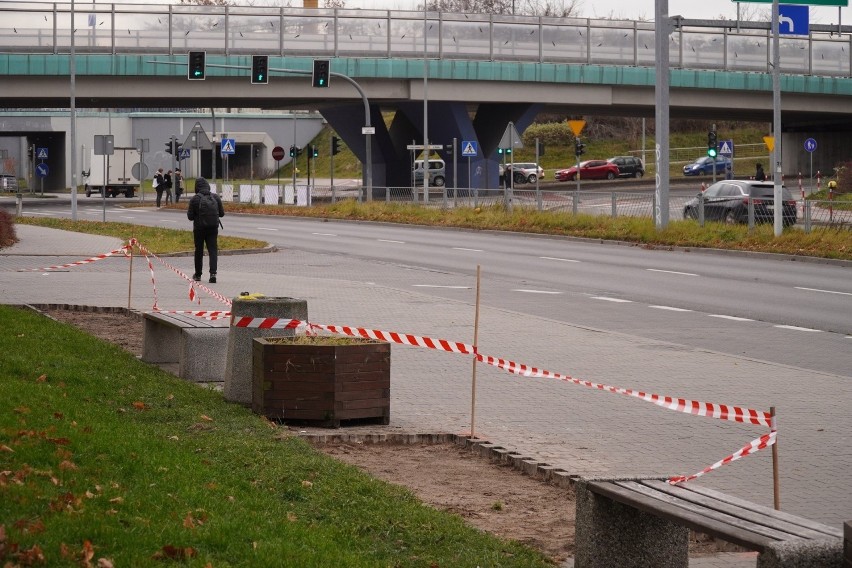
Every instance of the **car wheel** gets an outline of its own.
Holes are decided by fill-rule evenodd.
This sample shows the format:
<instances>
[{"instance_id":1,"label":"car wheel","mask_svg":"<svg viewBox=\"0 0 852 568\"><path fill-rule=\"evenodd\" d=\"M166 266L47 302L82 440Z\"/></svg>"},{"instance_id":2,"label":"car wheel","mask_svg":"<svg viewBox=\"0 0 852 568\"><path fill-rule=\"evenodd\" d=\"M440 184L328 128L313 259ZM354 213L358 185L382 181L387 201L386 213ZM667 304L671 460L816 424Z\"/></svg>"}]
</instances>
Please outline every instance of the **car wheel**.
<instances>
[{"instance_id":1,"label":"car wheel","mask_svg":"<svg viewBox=\"0 0 852 568\"><path fill-rule=\"evenodd\" d=\"M576 175L571 175L570 177L569 175L568 181L572 181L570 182L576 181Z\"/></svg>"},{"instance_id":2,"label":"car wheel","mask_svg":"<svg viewBox=\"0 0 852 568\"><path fill-rule=\"evenodd\" d=\"M737 219L733 211L730 210L726 212L725 218L725 223L731 225L735 224L737 223Z\"/></svg>"},{"instance_id":3,"label":"car wheel","mask_svg":"<svg viewBox=\"0 0 852 568\"><path fill-rule=\"evenodd\" d=\"M530 175L527 180L528 183L532 184L536 183L537 179L538 179L536 174L530 174Z\"/></svg>"},{"instance_id":4,"label":"car wheel","mask_svg":"<svg viewBox=\"0 0 852 568\"><path fill-rule=\"evenodd\" d=\"M635 178L641 178L643 177L643 173L641 170L637 170L635 173Z\"/></svg>"},{"instance_id":5,"label":"car wheel","mask_svg":"<svg viewBox=\"0 0 852 568\"><path fill-rule=\"evenodd\" d=\"M436 176L434 180L434 185L437 187L443 187L445 181L443 177L439 176Z\"/></svg>"},{"instance_id":6,"label":"car wheel","mask_svg":"<svg viewBox=\"0 0 852 568\"><path fill-rule=\"evenodd\" d=\"M691 207L686 207L683 212L683 218L686 219L697 219L697 216L695 210Z\"/></svg>"},{"instance_id":7,"label":"car wheel","mask_svg":"<svg viewBox=\"0 0 852 568\"><path fill-rule=\"evenodd\" d=\"M606 177L607 177L608 180L612 180L615 178L615 174L612 172L608 172Z\"/></svg>"}]
</instances>

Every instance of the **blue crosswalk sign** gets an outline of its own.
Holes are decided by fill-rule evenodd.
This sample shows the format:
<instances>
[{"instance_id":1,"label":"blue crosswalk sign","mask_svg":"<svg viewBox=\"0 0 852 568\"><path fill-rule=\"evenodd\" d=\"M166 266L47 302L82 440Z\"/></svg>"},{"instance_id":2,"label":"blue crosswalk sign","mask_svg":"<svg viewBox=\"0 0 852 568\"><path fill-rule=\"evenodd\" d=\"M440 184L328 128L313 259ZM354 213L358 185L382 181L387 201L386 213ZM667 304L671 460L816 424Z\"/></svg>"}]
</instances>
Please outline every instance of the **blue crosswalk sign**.
<instances>
[{"instance_id":1,"label":"blue crosswalk sign","mask_svg":"<svg viewBox=\"0 0 852 568\"><path fill-rule=\"evenodd\" d=\"M44 147L39 147L37 148L36 149L36 157L37 159L41 159L43 160L48 159L48 148Z\"/></svg>"},{"instance_id":2,"label":"blue crosswalk sign","mask_svg":"<svg viewBox=\"0 0 852 568\"><path fill-rule=\"evenodd\" d=\"M235 139L231 138L224 138L221 142L221 154L235 154Z\"/></svg>"},{"instance_id":3,"label":"blue crosswalk sign","mask_svg":"<svg viewBox=\"0 0 852 568\"><path fill-rule=\"evenodd\" d=\"M188 148L182 148L178 159L181 160L185 160L190 158L190 149Z\"/></svg>"},{"instance_id":4,"label":"blue crosswalk sign","mask_svg":"<svg viewBox=\"0 0 852 568\"><path fill-rule=\"evenodd\" d=\"M478 155L477 142L475 141L467 141L463 140L461 144L462 152L462 156L467 156L474 157Z\"/></svg>"}]
</instances>

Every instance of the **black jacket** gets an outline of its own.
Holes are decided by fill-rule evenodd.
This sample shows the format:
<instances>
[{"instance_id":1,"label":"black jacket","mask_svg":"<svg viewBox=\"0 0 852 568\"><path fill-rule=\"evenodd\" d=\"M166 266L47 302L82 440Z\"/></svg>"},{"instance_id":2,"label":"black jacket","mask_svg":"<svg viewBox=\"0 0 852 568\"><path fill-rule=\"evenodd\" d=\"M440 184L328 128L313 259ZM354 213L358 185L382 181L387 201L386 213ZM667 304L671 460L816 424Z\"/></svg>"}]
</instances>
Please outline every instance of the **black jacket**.
<instances>
[{"instance_id":1,"label":"black jacket","mask_svg":"<svg viewBox=\"0 0 852 568\"><path fill-rule=\"evenodd\" d=\"M204 195L212 195L216 202L218 207L218 215L221 219L225 214L223 204L218 194L212 193L209 188L200 188L190 200L187 210L187 216L189 220L193 221L193 229L204 229L199 218L199 211L201 196Z\"/></svg>"}]
</instances>

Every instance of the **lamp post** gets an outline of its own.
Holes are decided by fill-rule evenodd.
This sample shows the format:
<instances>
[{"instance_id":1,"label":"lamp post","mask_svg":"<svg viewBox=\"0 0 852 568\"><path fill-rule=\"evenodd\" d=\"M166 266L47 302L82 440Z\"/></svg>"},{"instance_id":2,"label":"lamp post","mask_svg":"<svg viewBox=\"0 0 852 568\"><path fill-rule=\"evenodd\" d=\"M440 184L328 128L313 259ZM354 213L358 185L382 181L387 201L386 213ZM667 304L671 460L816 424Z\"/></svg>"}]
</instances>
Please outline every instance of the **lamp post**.
<instances>
[{"instance_id":1,"label":"lamp post","mask_svg":"<svg viewBox=\"0 0 852 568\"><path fill-rule=\"evenodd\" d=\"M76 113L75 80L76 69L75 62L75 44L74 27L75 21L74 0L71 0L70 45L70 109L71 155L71 214L73 222L77 220L77 164L76 141Z\"/></svg>"}]
</instances>

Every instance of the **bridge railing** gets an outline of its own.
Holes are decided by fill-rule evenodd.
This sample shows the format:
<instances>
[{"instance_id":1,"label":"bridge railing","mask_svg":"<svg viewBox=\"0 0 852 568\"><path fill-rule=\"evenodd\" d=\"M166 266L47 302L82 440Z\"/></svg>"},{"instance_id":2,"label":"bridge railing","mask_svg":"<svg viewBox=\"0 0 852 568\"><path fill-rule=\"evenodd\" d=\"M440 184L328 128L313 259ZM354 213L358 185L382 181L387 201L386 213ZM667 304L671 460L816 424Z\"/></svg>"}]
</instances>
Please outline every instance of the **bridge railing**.
<instances>
[{"instance_id":1,"label":"bridge railing","mask_svg":"<svg viewBox=\"0 0 852 568\"><path fill-rule=\"evenodd\" d=\"M232 6L96 4L76 4L74 46L79 53L134 54L145 53L180 55L195 49L226 55L263 54L285 56L430 59L653 67L654 63L654 23L641 21L382 10L321 9ZM676 68L755 72L769 72L771 59L769 23L679 20L671 39L671 65ZM0 7L5 29L0 38L0 50L6 53L70 53L71 41L71 5L67 3L3 2ZM852 27L813 25L809 36L781 38L781 70L789 74L845 77L852 74Z\"/></svg>"}]
</instances>

